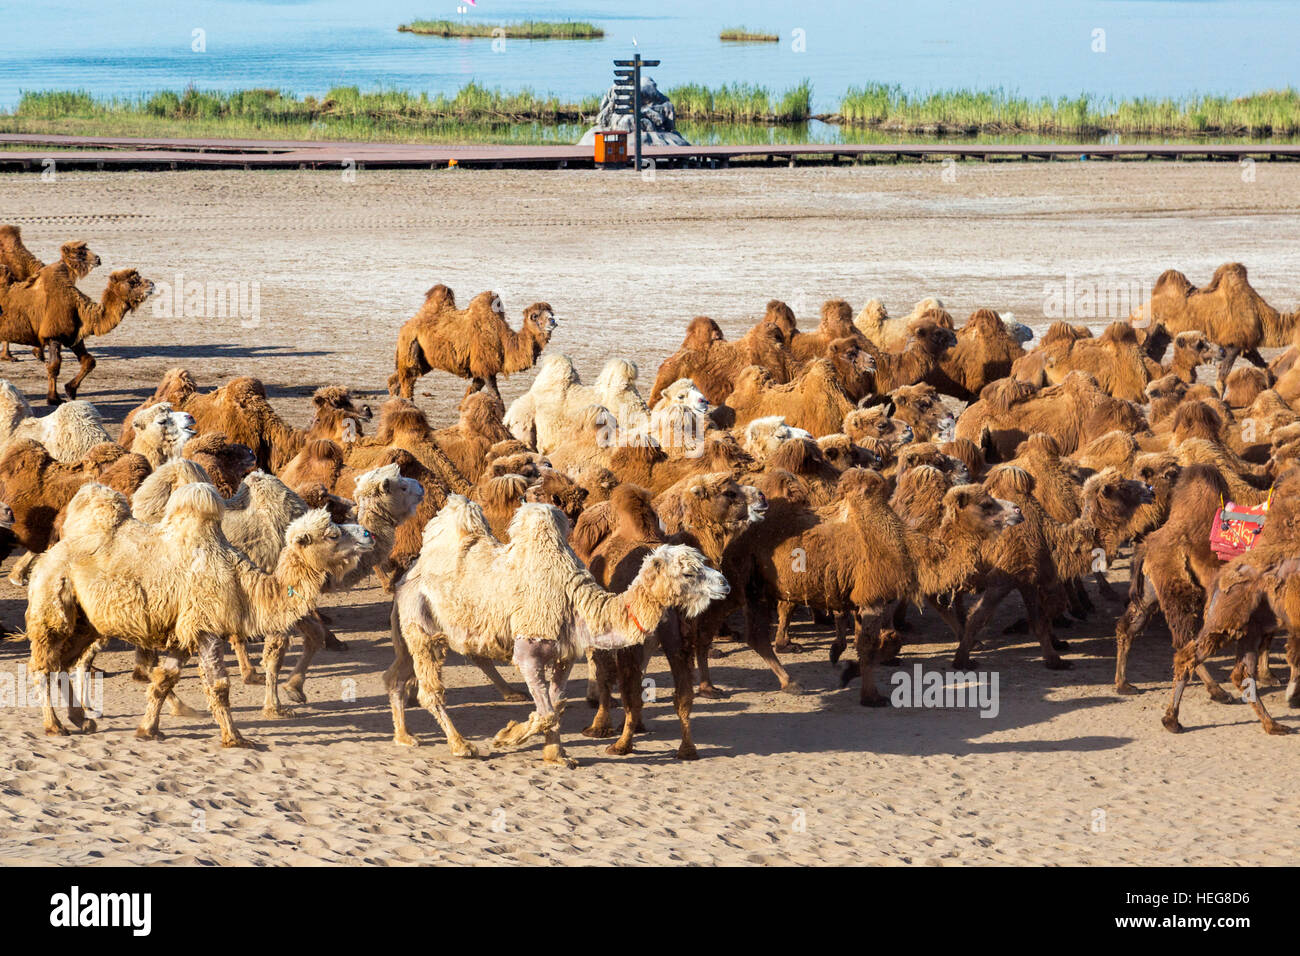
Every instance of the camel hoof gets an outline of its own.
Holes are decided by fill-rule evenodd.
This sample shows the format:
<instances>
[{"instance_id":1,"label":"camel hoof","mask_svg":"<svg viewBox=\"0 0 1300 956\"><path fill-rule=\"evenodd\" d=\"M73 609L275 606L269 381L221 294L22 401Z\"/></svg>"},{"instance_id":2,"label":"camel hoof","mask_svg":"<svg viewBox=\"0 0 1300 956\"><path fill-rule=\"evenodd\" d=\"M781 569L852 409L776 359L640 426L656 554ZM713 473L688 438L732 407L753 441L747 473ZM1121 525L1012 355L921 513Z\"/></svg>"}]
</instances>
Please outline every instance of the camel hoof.
<instances>
[{"instance_id":1,"label":"camel hoof","mask_svg":"<svg viewBox=\"0 0 1300 956\"><path fill-rule=\"evenodd\" d=\"M260 686L265 684L265 678L264 674L258 671L253 671L246 675L241 675L244 686Z\"/></svg>"},{"instance_id":2,"label":"camel hoof","mask_svg":"<svg viewBox=\"0 0 1300 956\"><path fill-rule=\"evenodd\" d=\"M951 663L950 669L957 670L966 670L971 668L972 664L969 656L958 656L953 659Z\"/></svg>"},{"instance_id":3,"label":"camel hoof","mask_svg":"<svg viewBox=\"0 0 1300 956\"><path fill-rule=\"evenodd\" d=\"M1073 665L1070 661L1057 658L1050 658L1045 661L1046 668L1050 670L1058 671L1071 670Z\"/></svg>"},{"instance_id":4,"label":"camel hoof","mask_svg":"<svg viewBox=\"0 0 1300 956\"><path fill-rule=\"evenodd\" d=\"M829 653L829 660L832 665L836 665L847 648L847 645L833 644Z\"/></svg>"},{"instance_id":5,"label":"camel hoof","mask_svg":"<svg viewBox=\"0 0 1300 956\"><path fill-rule=\"evenodd\" d=\"M223 738L220 745L224 748L258 749L258 745L252 741L238 734L228 738Z\"/></svg>"},{"instance_id":6,"label":"camel hoof","mask_svg":"<svg viewBox=\"0 0 1300 956\"><path fill-rule=\"evenodd\" d=\"M0 361L12 362L16 362L18 360L10 354L0 354Z\"/></svg>"},{"instance_id":7,"label":"camel hoof","mask_svg":"<svg viewBox=\"0 0 1300 956\"><path fill-rule=\"evenodd\" d=\"M568 769L575 769L578 765L578 761L570 757L557 745L547 745L543 751L543 762L548 765L562 767Z\"/></svg>"},{"instance_id":8,"label":"camel hoof","mask_svg":"<svg viewBox=\"0 0 1300 956\"><path fill-rule=\"evenodd\" d=\"M506 702L518 703L530 700L529 694L514 690L502 691L502 700ZM598 706L598 702L594 703L587 701L594 707Z\"/></svg>"},{"instance_id":9,"label":"camel hoof","mask_svg":"<svg viewBox=\"0 0 1300 956\"><path fill-rule=\"evenodd\" d=\"M1281 682L1271 674L1264 675L1262 674L1257 676L1256 681L1257 686L1269 688L1280 686Z\"/></svg>"},{"instance_id":10,"label":"camel hoof","mask_svg":"<svg viewBox=\"0 0 1300 956\"><path fill-rule=\"evenodd\" d=\"M1053 638L1051 642L1053 649L1059 652L1064 652L1069 650L1069 643L1065 640L1057 638Z\"/></svg>"},{"instance_id":11,"label":"camel hoof","mask_svg":"<svg viewBox=\"0 0 1300 956\"><path fill-rule=\"evenodd\" d=\"M784 645L776 644L773 649L778 653L789 653L796 654L805 652L806 648L802 645L795 642L789 642Z\"/></svg>"},{"instance_id":12,"label":"camel hoof","mask_svg":"<svg viewBox=\"0 0 1300 956\"><path fill-rule=\"evenodd\" d=\"M675 759L682 760L699 760L699 755L697 749L692 745L682 744L674 755Z\"/></svg>"},{"instance_id":13,"label":"camel hoof","mask_svg":"<svg viewBox=\"0 0 1300 956\"><path fill-rule=\"evenodd\" d=\"M723 651L719 648L711 646L706 656L710 659L721 659L724 655Z\"/></svg>"},{"instance_id":14,"label":"camel hoof","mask_svg":"<svg viewBox=\"0 0 1300 956\"><path fill-rule=\"evenodd\" d=\"M1183 732L1185 728L1178 722L1177 718L1169 714L1165 714L1162 718L1161 722L1165 729L1170 732L1175 734Z\"/></svg>"},{"instance_id":15,"label":"camel hoof","mask_svg":"<svg viewBox=\"0 0 1300 956\"><path fill-rule=\"evenodd\" d=\"M178 702L170 708L172 716L190 718L203 717L208 715L182 702Z\"/></svg>"},{"instance_id":16,"label":"camel hoof","mask_svg":"<svg viewBox=\"0 0 1300 956\"><path fill-rule=\"evenodd\" d=\"M277 719L294 717L296 714L294 709L283 705L269 705L262 708L262 717L269 719Z\"/></svg>"},{"instance_id":17,"label":"camel hoof","mask_svg":"<svg viewBox=\"0 0 1300 956\"><path fill-rule=\"evenodd\" d=\"M611 726L599 726L594 724L580 731L583 736L591 738L607 738L615 735L616 731Z\"/></svg>"},{"instance_id":18,"label":"camel hoof","mask_svg":"<svg viewBox=\"0 0 1300 956\"><path fill-rule=\"evenodd\" d=\"M296 703L301 704L307 704L307 699L305 693L301 686L291 684L287 684L284 689L285 696Z\"/></svg>"},{"instance_id":19,"label":"camel hoof","mask_svg":"<svg viewBox=\"0 0 1300 956\"><path fill-rule=\"evenodd\" d=\"M344 642L334 638L333 642L327 641L324 646L324 649L335 652L344 652L348 650L348 645Z\"/></svg>"},{"instance_id":20,"label":"camel hoof","mask_svg":"<svg viewBox=\"0 0 1300 956\"><path fill-rule=\"evenodd\" d=\"M136 669L132 671L131 678L133 681L147 684L151 682L151 675L146 671Z\"/></svg>"},{"instance_id":21,"label":"camel hoof","mask_svg":"<svg viewBox=\"0 0 1300 956\"><path fill-rule=\"evenodd\" d=\"M47 726L44 728L46 736L69 736L69 732L59 724L55 726Z\"/></svg>"},{"instance_id":22,"label":"camel hoof","mask_svg":"<svg viewBox=\"0 0 1300 956\"><path fill-rule=\"evenodd\" d=\"M798 682L794 681L791 681L781 688L781 692L794 696L800 696L804 694L804 690Z\"/></svg>"},{"instance_id":23,"label":"camel hoof","mask_svg":"<svg viewBox=\"0 0 1300 956\"><path fill-rule=\"evenodd\" d=\"M166 739L166 735L161 730L149 730L145 728L137 728L135 735L137 739L149 741L161 741Z\"/></svg>"},{"instance_id":24,"label":"camel hoof","mask_svg":"<svg viewBox=\"0 0 1300 956\"><path fill-rule=\"evenodd\" d=\"M416 747L420 745L418 739L407 733L394 733L393 743L398 746L412 747Z\"/></svg>"},{"instance_id":25,"label":"camel hoof","mask_svg":"<svg viewBox=\"0 0 1300 956\"><path fill-rule=\"evenodd\" d=\"M1127 681L1116 685L1115 689L1116 695L1129 696L1135 696L1142 692Z\"/></svg>"},{"instance_id":26,"label":"camel hoof","mask_svg":"<svg viewBox=\"0 0 1300 956\"><path fill-rule=\"evenodd\" d=\"M624 745L619 742L615 742L607 747L605 751L607 755L622 756L631 753L634 749L631 743Z\"/></svg>"},{"instance_id":27,"label":"camel hoof","mask_svg":"<svg viewBox=\"0 0 1300 956\"><path fill-rule=\"evenodd\" d=\"M87 718L84 722L81 728L81 734L89 734L97 732L97 722L93 719Z\"/></svg>"},{"instance_id":28,"label":"camel hoof","mask_svg":"<svg viewBox=\"0 0 1300 956\"><path fill-rule=\"evenodd\" d=\"M695 691L695 696L711 699L725 699L727 695L722 691L712 685L702 685Z\"/></svg>"},{"instance_id":29,"label":"camel hoof","mask_svg":"<svg viewBox=\"0 0 1300 956\"><path fill-rule=\"evenodd\" d=\"M1293 728L1274 722L1265 726L1265 732L1270 735L1275 735L1279 736L1288 735L1294 732Z\"/></svg>"},{"instance_id":30,"label":"camel hoof","mask_svg":"<svg viewBox=\"0 0 1300 956\"><path fill-rule=\"evenodd\" d=\"M889 703L888 699L878 694L874 696L860 699L859 704L865 707L876 708L887 707Z\"/></svg>"},{"instance_id":31,"label":"camel hoof","mask_svg":"<svg viewBox=\"0 0 1300 956\"><path fill-rule=\"evenodd\" d=\"M458 744L449 742L450 749L453 756L459 758L478 758L480 755L477 747L467 741L461 740Z\"/></svg>"}]
</instances>

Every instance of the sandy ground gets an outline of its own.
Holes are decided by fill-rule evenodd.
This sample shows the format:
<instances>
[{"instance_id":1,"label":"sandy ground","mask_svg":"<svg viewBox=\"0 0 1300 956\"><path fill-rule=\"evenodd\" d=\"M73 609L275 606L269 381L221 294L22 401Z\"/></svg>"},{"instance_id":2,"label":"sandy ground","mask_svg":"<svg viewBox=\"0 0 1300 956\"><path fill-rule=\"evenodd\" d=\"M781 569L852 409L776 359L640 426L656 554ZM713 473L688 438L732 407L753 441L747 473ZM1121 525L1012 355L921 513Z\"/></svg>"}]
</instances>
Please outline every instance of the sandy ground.
<instances>
[{"instance_id":1,"label":"sandy ground","mask_svg":"<svg viewBox=\"0 0 1300 956\"><path fill-rule=\"evenodd\" d=\"M986 720L975 709L859 709L856 690L839 691L825 655L830 635L804 621L797 636L810 649L787 660L806 695L786 696L751 651L728 643L713 672L727 699L696 702L700 762L675 762L676 722L667 703L650 705L635 754L615 758L578 733L588 720L579 665L563 727L579 770L544 769L537 746L472 762L454 760L428 714L411 712L421 749L395 749L379 676L388 663L386 595L371 586L326 602L349 651L320 655L307 688L312 702L290 720L263 720L258 689L235 684L236 721L263 750L221 752L209 720L164 717L165 742L141 743L131 735L143 703L126 651L105 654L104 717L92 737L45 738L33 709L0 707L0 863L315 862L1146 864L1291 862L1300 846L1291 781L1300 769L1300 744L1263 735L1247 708L1213 705L1200 690L1188 693L1180 738L1160 730L1169 666L1168 633L1157 627L1135 649L1130 675L1147 692L1129 700L1112 696L1114 604L1067 632L1074 670L1049 674L1022 637L1005 637L976 664L1000 677L999 714ZM823 297L881 298L897 312L925 294L939 295L959 318L986 304L1042 328L1047 292L1069 281L1147 283L1172 266L1203 282L1217 263L1240 259L1265 297L1290 310L1300 298L1300 168L1288 165L1095 164L995 165L928 166L660 173L653 182L605 172L359 172L352 183L336 173L160 173L0 177L0 221L21 224L29 244L46 259L64 238L85 238L105 261L84 287L95 294L109 269L135 265L154 280L258 283L261 320L245 328L236 316L165 317L148 308L90 347L101 362L82 392L114 421L151 391L164 369L185 364L208 386L237 374L257 374L288 418L303 425L315 386L339 382L381 400L396 330L433 282L447 282L464 298L489 287L501 294L514 322L529 301L549 300L562 323L552 346L571 354L588 377L611 355L635 358L649 379L692 315L708 313L735 334L778 295L811 322ZM473 668L448 667L453 720L469 738L482 742L527 706L500 702ZM932 616L918 616L904 667L943 668L952 647ZM438 424L452 421L460 385L438 374L422 381L418 398ZM0 371L37 401L44 392L43 370L28 356ZM0 583L0 621L21 628L23 592ZM24 669L25 645L0 644L0 680ZM1275 688L1264 699L1284 723L1297 724ZM191 673L180 689L196 705L202 695ZM669 688L667 669L657 660L649 676ZM523 375L506 384L507 400L528 385ZM998 629L1020 611L1004 607Z\"/></svg>"}]
</instances>

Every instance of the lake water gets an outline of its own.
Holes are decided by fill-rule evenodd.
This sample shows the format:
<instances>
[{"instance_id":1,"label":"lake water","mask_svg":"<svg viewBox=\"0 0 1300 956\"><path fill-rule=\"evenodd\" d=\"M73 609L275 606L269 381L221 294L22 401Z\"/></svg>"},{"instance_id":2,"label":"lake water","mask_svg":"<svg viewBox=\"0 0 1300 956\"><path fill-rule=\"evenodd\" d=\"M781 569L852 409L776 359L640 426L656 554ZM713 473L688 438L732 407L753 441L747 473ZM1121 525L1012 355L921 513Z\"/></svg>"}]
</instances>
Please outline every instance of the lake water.
<instances>
[{"instance_id":1,"label":"lake water","mask_svg":"<svg viewBox=\"0 0 1300 956\"><path fill-rule=\"evenodd\" d=\"M268 87L317 96L336 84L435 92L453 90L472 80L509 90L527 87L569 98L600 92L610 84L611 59L632 53L634 39L643 55L664 61L652 74L662 87L684 83L757 82L779 90L810 77L816 111L831 111L848 86L882 80L911 90L1000 87L1027 95L1165 96L1197 92L1238 94L1295 83L1295 51L1300 48L1300 5L1284 0L1237 2L1154 0L989 0L961 3L915 0L892 2L721 0L712 3L664 0L638 5L622 0L588 0L582 3L481 0L465 17L489 21L587 19L603 27L607 36L599 41L509 41L496 53L490 40L444 40L396 32L399 24L413 19L458 18L457 4L448 0L230 0L191 3L184 0L5 0L0 3L0 109L12 109L24 89L81 88L102 96L130 96L191 84L212 89ZM722 44L717 37L723 27L741 25L782 35L780 44ZM202 30L206 51L193 51L195 30Z\"/></svg>"}]
</instances>

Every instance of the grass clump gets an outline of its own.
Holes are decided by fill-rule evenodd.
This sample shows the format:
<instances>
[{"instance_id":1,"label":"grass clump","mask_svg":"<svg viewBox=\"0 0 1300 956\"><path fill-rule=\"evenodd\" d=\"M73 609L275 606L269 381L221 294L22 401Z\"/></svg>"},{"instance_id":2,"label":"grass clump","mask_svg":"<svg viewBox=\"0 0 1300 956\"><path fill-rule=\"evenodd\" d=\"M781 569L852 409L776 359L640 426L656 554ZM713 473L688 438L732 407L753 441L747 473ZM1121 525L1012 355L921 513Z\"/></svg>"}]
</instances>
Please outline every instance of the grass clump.
<instances>
[{"instance_id":1,"label":"grass clump","mask_svg":"<svg viewBox=\"0 0 1300 956\"><path fill-rule=\"evenodd\" d=\"M722 30L719 37L721 41L732 42L779 42L779 34L751 31L744 27L734 27Z\"/></svg>"},{"instance_id":2,"label":"grass clump","mask_svg":"<svg viewBox=\"0 0 1300 956\"><path fill-rule=\"evenodd\" d=\"M527 21L515 23L498 23L464 22L442 19L438 20L418 20L399 26L397 31L444 38L461 37L479 38L486 37L491 38L500 37L526 39L596 39L604 37L604 31L592 23L577 21L549 22L539 21Z\"/></svg>"}]
</instances>

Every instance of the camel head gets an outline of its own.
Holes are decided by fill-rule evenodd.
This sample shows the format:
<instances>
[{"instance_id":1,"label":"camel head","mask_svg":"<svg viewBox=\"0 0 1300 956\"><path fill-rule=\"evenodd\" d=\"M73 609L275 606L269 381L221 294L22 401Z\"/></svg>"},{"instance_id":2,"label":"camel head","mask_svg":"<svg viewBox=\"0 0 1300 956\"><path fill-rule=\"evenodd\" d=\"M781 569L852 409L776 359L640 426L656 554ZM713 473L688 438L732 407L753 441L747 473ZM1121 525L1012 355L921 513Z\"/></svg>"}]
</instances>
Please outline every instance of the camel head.
<instances>
[{"instance_id":1,"label":"camel head","mask_svg":"<svg viewBox=\"0 0 1300 956\"><path fill-rule=\"evenodd\" d=\"M144 278L134 269L122 269L111 273L108 287L105 291L105 297L112 295L123 302L126 312L132 312L139 308L153 292L155 287L153 282Z\"/></svg>"},{"instance_id":2,"label":"camel head","mask_svg":"<svg viewBox=\"0 0 1300 956\"><path fill-rule=\"evenodd\" d=\"M950 328L941 325L928 316L924 315L909 326L909 345L914 342L922 351L936 358L940 358L957 344L955 332Z\"/></svg>"},{"instance_id":3,"label":"camel head","mask_svg":"<svg viewBox=\"0 0 1300 956\"><path fill-rule=\"evenodd\" d=\"M291 522L285 532L285 547L280 559L282 567L287 556L303 566L337 580L343 578L356 567L365 554L374 549L374 541L369 531L360 527L347 528L339 526L332 521L327 510L322 508L311 510Z\"/></svg>"},{"instance_id":4,"label":"camel head","mask_svg":"<svg viewBox=\"0 0 1300 956\"><path fill-rule=\"evenodd\" d=\"M947 477L950 485L955 486L967 484L972 480L965 463L960 459L942 452L937 445L931 442L912 443L903 448L897 457L899 475L922 465L927 465L938 470Z\"/></svg>"},{"instance_id":5,"label":"camel head","mask_svg":"<svg viewBox=\"0 0 1300 956\"><path fill-rule=\"evenodd\" d=\"M860 375L870 374L876 372L876 362L874 356L865 346L860 336L852 335L838 338L829 343L827 355L832 364L845 380L850 381Z\"/></svg>"},{"instance_id":6,"label":"camel head","mask_svg":"<svg viewBox=\"0 0 1300 956\"><path fill-rule=\"evenodd\" d=\"M646 556L631 588L645 587L662 607L677 607L687 617L697 617L713 602L726 597L730 589L725 577L718 571L709 566L700 552L686 545L662 545Z\"/></svg>"},{"instance_id":7,"label":"camel head","mask_svg":"<svg viewBox=\"0 0 1300 956\"><path fill-rule=\"evenodd\" d=\"M708 528L720 528L730 532L738 532L753 522L751 510L755 503L744 489L729 473L711 473L694 477L687 483L683 523L685 527L697 530ZM766 513L766 500L759 493L761 515Z\"/></svg>"},{"instance_id":8,"label":"camel head","mask_svg":"<svg viewBox=\"0 0 1300 956\"><path fill-rule=\"evenodd\" d=\"M424 499L425 490L418 480L401 476L399 464L391 463L366 472L357 477L354 495L359 511L364 514L368 508L378 506L387 514L393 517L398 524L412 516Z\"/></svg>"},{"instance_id":9,"label":"camel head","mask_svg":"<svg viewBox=\"0 0 1300 956\"><path fill-rule=\"evenodd\" d=\"M768 509L767 499L761 490L752 485L742 485L741 488L746 497L748 504L748 519L750 524L756 524L766 517Z\"/></svg>"},{"instance_id":10,"label":"camel head","mask_svg":"<svg viewBox=\"0 0 1300 956\"><path fill-rule=\"evenodd\" d=\"M188 441L197 435L197 428L193 416L186 412L175 410L169 402L162 402L143 409L135 414L132 420L132 427L136 434L136 438L149 440L150 446L161 449L165 460L179 457Z\"/></svg>"},{"instance_id":11,"label":"camel head","mask_svg":"<svg viewBox=\"0 0 1300 956\"><path fill-rule=\"evenodd\" d=\"M670 407L680 407L698 416L708 415L712 410L712 406L704 395L689 378L681 378L668 385L662 392L659 400L654 407L655 412L665 411Z\"/></svg>"},{"instance_id":12,"label":"camel head","mask_svg":"<svg viewBox=\"0 0 1300 956\"><path fill-rule=\"evenodd\" d=\"M1270 388L1273 381L1268 370L1249 365L1237 365L1227 376L1223 397L1226 404L1235 409L1246 408L1253 404L1262 392Z\"/></svg>"},{"instance_id":13,"label":"camel head","mask_svg":"<svg viewBox=\"0 0 1300 956\"><path fill-rule=\"evenodd\" d=\"M938 436L940 440L947 440L956 425L956 419L943 403L941 396L932 386L922 383L898 388L888 395L894 406L893 415L911 426L917 440L927 441Z\"/></svg>"},{"instance_id":14,"label":"camel head","mask_svg":"<svg viewBox=\"0 0 1300 956\"><path fill-rule=\"evenodd\" d=\"M820 437L815 440L827 461L836 471L843 472L849 469L879 467L882 463L881 458L873 451L852 441L847 434L838 433Z\"/></svg>"},{"instance_id":15,"label":"camel head","mask_svg":"<svg viewBox=\"0 0 1300 956\"><path fill-rule=\"evenodd\" d=\"M236 486L240 480L259 466L253 450L244 444L229 442L223 433L213 432L189 439L184 446L184 455L208 468L209 463Z\"/></svg>"},{"instance_id":16,"label":"camel head","mask_svg":"<svg viewBox=\"0 0 1300 956\"><path fill-rule=\"evenodd\" d=\"M769 416L752 420L746 427L742 444L745 451L757 460L762 461L772 454L785 442L794 439L812 439L811 432L787 425L781 416Z\"/></svg>"},{"instance_id":17,"label":"camel head","mask_svg":"<svg viewBox=\"0 0 1300 956\"><path fill-rule=\"evenodd\" d=\"M1115 529L1125 526L1140 506L1152 504L1156 501L1155 489L1145 482L1125 478L1116 468L1107 468L1092 476L1085 482L1082 495L1084 512L1100 527Z\"/></svg>"},{"instance_id":18,"label":"camel head","mask_svg":"<svg viewBox=\"0 0 1300 956\"><path fill-rule=\"evenodd\" d=\"M372 420L373 414L369 404L357 405L353 400L349 390L341 386L324 386L316 390L313 395L313 405L316 410L314 424L318 426L327 424L331 426L335 435L342 441L354 440L362 434L362 423Z\"/></svg>"},{"instance_id":19,"label":"camel head","mask_svg":"<svg viewBox=\"0 0 1300 956\"><path fill-rule=\"evenodd\" d=\"M0 503L0 529L7 531L12 529L15 518L13 511L8 504Z\"/></svg>"},{"instance_id":20,"label":"camel head","mask_svg":"<svg viewBox=\"0 0 1300 956\"><path fill-rule=\"evenodd\" d=\"M856 409L845 416L843 425L845 433L856 441L868 438L884 442L892 449L912 442L915 437L913 428L906 422L898 418L893 417L894 403L888 400L883 404Z\"/></svg>"},{"instance_id":21,"label":"camel head","mask_svg":"<svg viewBox=\"0 0 1300 956\"><path fill-rule=\"evenodd\" d=\"M944 524L963 527L981 539L991 538L999 532L1023 522L1023 516L1019 508L1012 502L991 496L981 485L968 484L952 487L943 498Z\"/></svg>"},{"instance_id":22,"label":"camel head","mask_svg":"<svg viewBox=\"0 0 1300 956\"><path fill-rule=\"evenodd\" d=\"M582 511L589 493L585 487L565 473L543 466L537 479L529 485L524 493L524 501L551 505L559 509L572 524L576 522Z\"/></svg>"},{"instance_id":23,"label":"camel head","mask_svg":"<svg viewBox=\"0 0 1300 956\"><path fill-rule=\"evenodd\" d=\"M1196 365L1209 364L1217 364L1223 360L1226 351L1222 347L1211 341L1203 332L1194 330L1180 333L1174 338L1174 344L1175 354L1182 353L1190 353Z\"/></svg>"},{"instance_id":24,"label":"camel head","mask_svg":"<svg viewBox=\"0 0 1300 956\"><path fill-rule=\"evenodd\" d=\"M549 303L537 301L523 310L523 318L524 326L532 330L535 337L544 344L548 343L553 331L559 326Z\"/></svg>"},{"instance_id":25,"label":"camel head","mask_svg":"<svg viewBox=\"0 0 1300 956\"><path fill-rule=\"evenodd\" d=\"M91 251L83 240L67 241L60 247L60 258L73 277L78 280L85 277L95 268L102 264L99 256Z\"/></svg>"}]
</instances>

